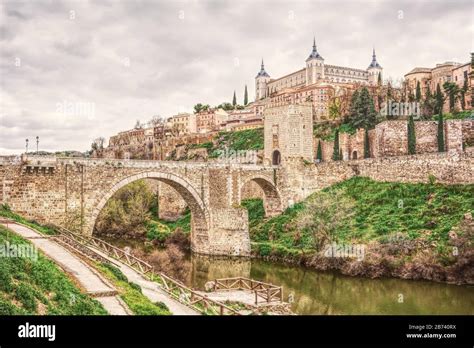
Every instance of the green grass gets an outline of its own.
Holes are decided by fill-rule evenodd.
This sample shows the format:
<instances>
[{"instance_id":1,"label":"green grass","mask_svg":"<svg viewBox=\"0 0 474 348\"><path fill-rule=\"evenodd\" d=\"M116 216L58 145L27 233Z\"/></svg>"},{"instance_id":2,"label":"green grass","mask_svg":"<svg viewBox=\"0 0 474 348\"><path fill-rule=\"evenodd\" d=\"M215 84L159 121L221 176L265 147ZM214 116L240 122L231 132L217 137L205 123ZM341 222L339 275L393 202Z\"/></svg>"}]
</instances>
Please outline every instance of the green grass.
<instances>
[{"instance_id":1,"label":"green grass","mask_svg":"<svg viewBox=\"0 0 474 348\"><path fill-rule=\"evenodd\" d=\"M44 234L51 235L57 234L57 232L51 227L42 225L35 221L26 219L15 213L11 211L9 206L7 204L4 204L0 205L0 216L6 217L11 219L24 225L31 227L36 230Z\"/></svg>"},{"instance_id":2,"label":"green grass","mask_svg":"<svg viewBox=\"0 0 474 348\"><path fill-rule=\"evenodd\" d=\"M119 292L120 296L130 309L135 315L170 315L171 313L165 304L161 302L154 303L143 294L139 285L132 282L129 282L125 275L116 267L110 264L105 263L97 264L97 268L112 282Z\"/></svg>"},{"instance_id":3,"label":"green grass","mask_svg":"<svg viewBox=\"0 0 474 348\"><path fill-rule=\"evenodd\" d=\"M38 259L22 257L4 257L3 252L0 258L0 315L33 315L37 314L58 315L102 315L107 313L99 302L80 291L70 279L50 260L38 252ZM0 247L8 245L32 245L27 241L0 225Z\"/></svg>"},{"instance_id":4,"label":"green grass","mask_svg":"<svg viewBox=\"0 0 474 348\"><path fill-rule=\"evenodd\" d=\"M364 243L372 241L385 242L393 235L400 234L409 239L425 238L441 250L445 247L448 238L448 232L459 223L465 213L474 210L474 185L413 184L377 182L366 178L356 177L327 188L321 193L313 193L312 198L317 198L325 192L330 193L341 189L344 196L354 201L354 214L342 220L333 238L339 242ZM282 215L258 221L252 221L250 231L251 239L254 243L252 247L263 255L269 254L272 249L280 248L283 254L311 251L313 247L312 234L303 229L298 231L295 225L298 214L305 212L305 202L301 202L286 210ZM316 209L313 214L319 214Z\"/></svg>"},{"instance_id":5,"label":"green grass","mask_svg":"<svg viewBox=\"0 0 474 348\"><path fill-rule=\"evenodd\" d=\"M255 129L251 129L239 131L231 132L221 132L219 133L215 142L216 143L212 148L208 148L208 151L210 158L217 158L221 152L226 149L235 151L258 150L263 150L263 128L257 128Z\"/></svg>"},{"instance_id":6,"label":"green grass","mask_svg":"<svg viewBox=\"0 0 474 348\"><path fill-rule=\"evenodd\" d=\"M189 233L191 229L191 213L188 207L186 209L183 215L179 217L176 221L171 221L159 220L160 223L168 227L171 233L175 231L175 230L179 228L180 229L185 233Z\"/></svg>"}]
</instances>

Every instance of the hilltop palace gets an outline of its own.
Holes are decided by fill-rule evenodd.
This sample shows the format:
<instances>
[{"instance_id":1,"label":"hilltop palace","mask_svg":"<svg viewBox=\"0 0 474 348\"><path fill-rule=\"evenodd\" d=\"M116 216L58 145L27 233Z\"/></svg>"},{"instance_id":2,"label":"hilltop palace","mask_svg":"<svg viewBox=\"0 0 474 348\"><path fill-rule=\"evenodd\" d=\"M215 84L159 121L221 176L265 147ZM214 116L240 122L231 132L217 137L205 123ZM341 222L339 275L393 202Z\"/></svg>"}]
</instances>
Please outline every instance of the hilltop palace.
<instances>
[{"instance_id":1,"label":"hilltop palace","mask_svg":"<svg viewBox=\"0 0 474 348\"><path fill-rule=\"evenodd\" d=\"M266 71L262 59L261 69L255 78L255 105L265 104L265 107L282 105L281 103L299 104L303 102L311 101L313 117L315 122L328 120L329 116L329 102L334 97L351 94L349 92L358 85L364 85L376 87L380 79L381 82L383 69L376 59L375 48L373 51L372 60L367 69L361 69L325 64L324 59L318 51L314 39L312 50L306 60L306 66L299 70L284 76L273 80Z\"/></svg>"}]
</instances>

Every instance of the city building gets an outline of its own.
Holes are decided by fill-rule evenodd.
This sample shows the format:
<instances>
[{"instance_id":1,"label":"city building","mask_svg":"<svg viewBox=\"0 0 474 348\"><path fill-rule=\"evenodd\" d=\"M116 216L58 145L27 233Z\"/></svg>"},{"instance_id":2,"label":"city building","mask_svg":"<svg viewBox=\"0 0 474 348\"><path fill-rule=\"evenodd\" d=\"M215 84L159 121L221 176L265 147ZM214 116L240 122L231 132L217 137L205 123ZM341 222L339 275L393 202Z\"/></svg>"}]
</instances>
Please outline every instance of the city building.
<instances>
[{"instance_id":1,"label":"city building","mask_svg":"<svg viewBox=\"0 0 474 348\"><path fill-rule=\"evenodd\" d=\"M422 97L425 97L428 89L428 87L433 95L435 93L438 85L442 88L445 82L453 82L457 84L460 89L467 87L467 91L465 93L465 108L472 108L471 103L471 97L469 90L471 83L472 67L470 62L462 64L455 62L447 62L438 64L434 68L417 67L413 69L405 75L405 85L408 95L414 95L416 92L416 87L419 82ZM450 106L446 102L444 106L444 111L448 111ZM457 107L462 109L461 100L457 100Z\"/></svg>"},{"instance_id":2,"label":"city building","mask_svg":"<svg viewBox=\"0 0 474 348\"><path fill-rule=\"evenodd\" d=\"M208 110L199 112L200 113L195 114L196 120L196 133L205 133L213 131L219 130L222 124L227 121L228 113L222 109L213 108Z\"/></svg>"},{"instance_id":3,"label":"city building","mask_svg":"<svg viewBox=\"0 0 474 348\"><path fill-rule=\"evenodd\" d=\"M312 50L306 61L306 66L299 70L273 80L265 69L263 59L261 64L261 68L255 79L256 103L261 102L260 106L263 112L265 107L276 106L280 103L291 103L312 102L314 122L328 120L330 102L336 97L348 99L353 90L359 85L376 86L382 79L383 68L377 61L374 48L372 56L372 60L367 69L359 69L325 64L325 60L318 51L314 40Z\"/></svg>"}]
</instances>

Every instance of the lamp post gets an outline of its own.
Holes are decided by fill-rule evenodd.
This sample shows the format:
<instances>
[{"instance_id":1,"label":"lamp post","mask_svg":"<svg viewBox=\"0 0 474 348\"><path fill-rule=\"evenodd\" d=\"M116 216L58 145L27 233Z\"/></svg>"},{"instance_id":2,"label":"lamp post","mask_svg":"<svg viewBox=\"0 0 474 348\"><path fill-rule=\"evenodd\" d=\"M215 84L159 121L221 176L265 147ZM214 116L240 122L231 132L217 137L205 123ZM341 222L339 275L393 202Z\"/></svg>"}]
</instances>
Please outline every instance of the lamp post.
<instances>
[{"instance_id":1,"label":"lamp post","mask_svg":"<svg viewBox=\"0 0 474 348\"><path fill-rule=\"evenodd\" d=\"M39 140L39 136L36 136L36 146L37 148L36 155L38 155L38 150Z\"/></svg>"},{"instance_id":2,"label":"lamp post","mask_svg":"<svg viewBox=\"0 0 474 348\"><path fill-rule=\"evenodd\" d=\"M28 145L29 139L28 138L25 140L26 144L26 155L28 152Z\"/></svg>"}]
</instances>

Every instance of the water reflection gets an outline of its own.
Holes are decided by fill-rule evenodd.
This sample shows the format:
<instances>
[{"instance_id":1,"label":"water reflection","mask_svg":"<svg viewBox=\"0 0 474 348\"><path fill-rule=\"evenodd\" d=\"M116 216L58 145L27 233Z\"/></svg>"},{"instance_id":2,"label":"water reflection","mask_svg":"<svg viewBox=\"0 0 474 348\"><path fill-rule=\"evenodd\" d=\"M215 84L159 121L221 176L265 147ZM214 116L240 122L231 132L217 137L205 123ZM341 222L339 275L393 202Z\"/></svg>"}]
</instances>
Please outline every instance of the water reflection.
<instances>
[{"instance_id":1,"label":"water reflection","mask_svg":"<svg viewBox=\"0 0 474 348\"><path fill-rule=\"evenodd\" d=\"M205 282L216 278L225 277L243 276L283 286L286 300L291 292L295 295L292 310L299 314L437 314L474 314L474 287L460 286L421 281L414 281L395 279L374 279L350 277L341 275L334 272L318 272L300 267L294 267L267 262L259 260L218 258L192 255L191 259L192 267L192 276L188 284L196 288L203 289Z\"/></svg>"},{"instance_id":2,"label":"water reflection","mask_svg":"<svg viewBox=\"0 0 474 348\"><path fill-rule=\"evenodd\" d=\"M283 286L284 298L287 299L290 292L294 294L293 312L300 314L449 314L474 314L474 287L450 285L424 281L416 281L396 279L372 279L343 276L334 272L318 272L305 268L272 263L254 259L214 257L195 255L183 254L179 262L179 270L169 268L169 275L179 278L190 287L203 290L205 282L219 278L242 276ZM149 263L163 262L163 257L150 257ZM167 254L163 251L153 250L149 255L160 253ZM156 268L160 269L160 264L153 264ZM119 245L123 247L125 242L121 241ZM133 248L138 248L136 243Z\"/></svg>"}]
</instances>

